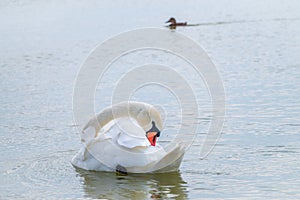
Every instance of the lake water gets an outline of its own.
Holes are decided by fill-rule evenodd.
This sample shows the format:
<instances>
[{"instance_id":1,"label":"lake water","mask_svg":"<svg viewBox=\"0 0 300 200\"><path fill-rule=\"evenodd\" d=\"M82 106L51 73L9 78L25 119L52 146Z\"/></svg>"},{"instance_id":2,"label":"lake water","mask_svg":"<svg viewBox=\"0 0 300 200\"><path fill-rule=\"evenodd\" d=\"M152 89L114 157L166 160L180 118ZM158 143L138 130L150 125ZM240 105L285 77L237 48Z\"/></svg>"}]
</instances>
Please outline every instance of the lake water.
<instances>
[{"instance_id":1,"label":"lake water","mask_svg":"<svg viewBox=\"0 0 300 200\"><path fill-rule=\"evenodd\" d=\"M300 1L267 0L259 2L227 0L215 1L173 1L169 4L156 1L87 1L36 1L32 0L18 1L0 1L0 21L1 113L0 199L81 199L85 198L114 199L257 199L300 199L300 86ZM200 133L187 153L178 173L162 174L141 174L118 177L113 173L91 172L75 169L70 163L71 158L80 148L79 132L73 120L72 100L73 89L78 71L91 50L98 44L117 34L134 29L148 27L163 28L164 23L171 15L182 21L203 24L199 26L177 28L176 32L186 35L200 44L208 54L218 69L224 85L226 96L226 112L225 121L221 137L212 153L203 160L199 159L201 139L209 124L209 111L203 113ZM162 144L172 137L171 131L176 129L178 108L172 99L165 101L156 99L155 104L166 108L169 116ZM154 98L141 90L137 92L133 98L149 102ZM100 85L96 92L96 100L103 102L96 106L98 111L105 106L105 96L99 94ZM129 65L134 56L122 59L119 63ZM108 93L111 79L107 79L104 83ZM199 94L204 99L209 97L202 89ZM159 59L152 55L153 60Z\"/></svg>"}]
</instances>

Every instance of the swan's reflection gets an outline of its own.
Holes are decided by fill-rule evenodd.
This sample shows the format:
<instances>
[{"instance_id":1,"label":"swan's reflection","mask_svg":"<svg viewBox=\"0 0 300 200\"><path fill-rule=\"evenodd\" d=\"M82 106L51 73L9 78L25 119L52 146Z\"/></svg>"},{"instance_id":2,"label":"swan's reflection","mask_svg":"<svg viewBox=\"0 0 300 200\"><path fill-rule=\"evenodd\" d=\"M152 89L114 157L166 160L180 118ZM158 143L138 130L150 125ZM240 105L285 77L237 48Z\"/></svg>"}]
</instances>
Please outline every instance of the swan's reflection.
<instances>
[{"instance_id":1,"label":"swan's reflection","mask_svg":"<svg viewBox=\"0 0 300 200\"><path fill-rule=\"evenodd\" d=\"M78 173L83 179L83 188L84 186L85 197L96 199L162 199L167 198L186 199L187 197L186 183L182 179L180 173L176 172L171 173L151 174L132 174L125 176L118 176L114 173L101 172L87 171L79 169L75 169Z\"/></svg>"}]
</instances>

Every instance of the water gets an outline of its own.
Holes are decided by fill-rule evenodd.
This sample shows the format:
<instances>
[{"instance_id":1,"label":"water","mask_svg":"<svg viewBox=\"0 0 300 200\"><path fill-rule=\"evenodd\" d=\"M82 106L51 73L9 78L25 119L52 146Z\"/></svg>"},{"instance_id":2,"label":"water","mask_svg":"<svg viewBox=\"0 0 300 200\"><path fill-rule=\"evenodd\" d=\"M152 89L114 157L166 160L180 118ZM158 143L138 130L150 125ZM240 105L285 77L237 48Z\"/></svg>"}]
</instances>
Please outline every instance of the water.
<instances>
[{"instance_id":1,"label":"water","mask_svg":"<svg viewBox=\"0 0 300 200\"><path fill-rule=\"evenodd\" d=\"M28 1L0 1L0 18L1 116L0 128L1 132L0 163L1 188L0 199L10 199L57 198L61 199L92 198L115 199L157 199L161 198L194 199L206 198L221 199L299 199L300 177L300 135L299 98L300 68L300 18L298 1L265 1L261 2L245 1L220 1L186 2L174 1L170 4L161 5L157 2L133 1L117 1L113 4L109 1L91 1L87 2L75 1ZM203 160L198 158L201 141L201 134L187 153L180 169L179 173L165 174L133 175L119 177L112 173L90 172L75 169L70 165L70 160L80 147L78 132L73 122L72 107L72 95L75 79L80 66L95 45L118 33L140 27L161 27L170 16L175 16L179 20L203 24L195 27L177 28L177 32L187 35L196 41L206 50L218 69L223 80L226 94L226 120L220 140L211 154ZM171 137L171 131L176 130L178 106L168 106L171 118L168 122L165 138ZM202 118L203 134L207 128L209 113L204 112ZM142 91L138 91L134 98L148 100L153 100ZM130 64L130 58L122 62ZM101 95L97 94L95 98L100 100ZM203 93L204 100L207 94Z\"/></svg>"}]
</instances>

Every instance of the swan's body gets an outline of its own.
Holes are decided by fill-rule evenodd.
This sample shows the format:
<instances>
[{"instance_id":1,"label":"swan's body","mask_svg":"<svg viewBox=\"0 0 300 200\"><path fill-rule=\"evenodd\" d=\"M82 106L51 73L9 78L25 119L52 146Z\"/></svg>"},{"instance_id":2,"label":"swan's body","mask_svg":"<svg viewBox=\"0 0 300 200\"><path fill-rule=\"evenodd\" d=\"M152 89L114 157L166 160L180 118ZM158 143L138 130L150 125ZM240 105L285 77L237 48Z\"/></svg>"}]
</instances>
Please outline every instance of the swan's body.
<instances>
[{"instance_id":1,"label":"swan's body","mask_svg":"<svg viewBox=\"0 0 300 200\"><path fill-rule=\"evenodd\" d=\"M184 153L183 149L179 145L175 146L167 153L164 148L154 142L154 145L147 139L146 134L147 130L153 130L151 123L156 125L161 131L162 127L162 121L158 111L152 106L148 104L137 102L131 102L129 103L119 103L112 107L105 109L95 118L91 119L85 127L81 136L83 145L80 151L72 158L72 164L77 167L88 170L105 171L115 171L117 166L121 166L125 168L127 172L142 173L160 171L174 171L178 170L180 164Z\"/></svg>"}]
</instances>

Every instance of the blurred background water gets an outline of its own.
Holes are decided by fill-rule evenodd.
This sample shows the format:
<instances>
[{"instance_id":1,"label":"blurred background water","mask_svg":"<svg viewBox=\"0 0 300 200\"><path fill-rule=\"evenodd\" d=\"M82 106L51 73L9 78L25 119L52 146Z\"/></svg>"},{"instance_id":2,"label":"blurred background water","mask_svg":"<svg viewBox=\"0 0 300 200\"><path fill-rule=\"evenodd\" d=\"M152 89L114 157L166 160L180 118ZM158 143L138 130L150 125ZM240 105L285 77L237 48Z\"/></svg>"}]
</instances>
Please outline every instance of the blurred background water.
<instances>
[{"instance_id":1,"label":"blurred background water","mask_svg":"<svg viewBox=\"0 0 300 200\"><path fill-rule=\"evenodd\" d=\"M225 199L299 199L300 177L300 101L300 2L295 0L282 1L278 0L254 1L247 0L193 1L172 1L167 3L159 1L83 1L33 0L15 1L1 0L0 5L0 57L1 79L0 164L0 199L31 199L35 198L56 199L96 198L109 199L198 199L202 198ZM122 32L145 27L156 27L163 28L163 22L172 16L181 21L203 24L195 27L182 27L175 30L197 41L206 51L217 67L223 80L226 94L226 119L221 137L213 152L203 160L199 160L199 149L201 145L201 139L197 139L186 154L179 173L164 174L132 175L119 177L112 173L90 172L74 169L70 163L72 157L80 147L79 135L73 120L72 105L72 93L77 74L81 65L96 45L113 36ZM178 108L171 96L169 101L157 101L156 104L167 107L170 118L166 125L165 139L172 137L171 131L176 129L179 122L176 116ZM149 51L123 58L119 62L124 68L135 58L164 61L164 57L157 57L155 53ZM151 96L140 90L132 97L138 100L151 101ZM204 134L209 124L209 113L204 112L202 120L203 128L199 135ZM101 83L96 91L96 99L105 102L101 95ZM200 89L199 96L205 100L210 96ZM110 79L104 79L104 86L110 87ZM100 110L106 103L97 105ZM180 65L180 61L174 60L175 64Z\"/></svg>"}]
</instances>

